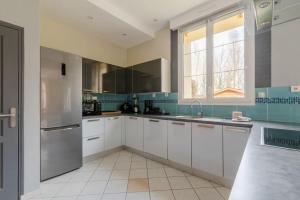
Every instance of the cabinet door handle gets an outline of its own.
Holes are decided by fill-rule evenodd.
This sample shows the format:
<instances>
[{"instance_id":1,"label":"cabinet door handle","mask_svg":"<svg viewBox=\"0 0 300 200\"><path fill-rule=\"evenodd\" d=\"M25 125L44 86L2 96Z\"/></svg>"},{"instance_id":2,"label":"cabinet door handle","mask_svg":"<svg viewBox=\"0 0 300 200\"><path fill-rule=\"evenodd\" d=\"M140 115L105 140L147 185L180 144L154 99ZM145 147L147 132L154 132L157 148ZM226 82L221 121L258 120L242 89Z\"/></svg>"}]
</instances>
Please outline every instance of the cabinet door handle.
<instances>
[{"instance_id":1,"label":"cabinet door handle","mask_svg":"<svg viewBox=\"0 0 300 200\"><path fill-rule=\"evenodd\" d=\"M137 120L137 118L135 117L129 117L129 119Z\"/></svg>"},{"instance_id":2,"label":"cabinet door handle","mask_svg":"<svg viewBox=\"0 0 300 200\"><path fill-rule=\"evenodd\" d=\"M86 140L90 141L95 140L101 138L99 137L92 137L94 138L89 138Z\"/></svg>"},{"instance_id":3,"label":"cabinet door handle","mask_svg":"<svg viewBox=\"0 0 300 200\"><path fill-rule=\"evenodd\" d=\"M206 124L198 124L198 127L205 128L210 128L211 129L216 127L214 125Z\"/></svg>"},{"instance_id":4,"label":"cabinet door handle","mask_svg":"<svg viewBox=\"0 0 300 200\"><path fill-rule=\"evenodd\" d=\"M100 119L89 119L91 120L87 120L87 122L93 122L100 121Z\"/></svg>"},{"instance_id":5,"label":"cabinet door handle","mask_svg":"<svg viewBox=\"0 0 300 200\"><path fill-rule=\"evenodd\" d=\"M155 120L151 119L148 121L153 122L159 122L159 120Z\"/></svg>"},{"instance_id":6,"label":"cabinet door handle","mask_svg":"<svg viewBox=\"0 0 300 200\"><path fill-rule=\"evenodd\" d=\"M249 130L245 128L234 127L230 127L226 126L225 129L228 131L236 132L243 133L249 133Z\"/></svg>"},{"instance_id":7,"label":"cabinet door handle","mask_svg":"<svg viewBox=\"0 0 300 200\"><path fill-rule=\"evenodd\" d=\"M172 122L172 124L177 125L185 125L185 123L176 122Z\"/></svg>"}]
</instances>

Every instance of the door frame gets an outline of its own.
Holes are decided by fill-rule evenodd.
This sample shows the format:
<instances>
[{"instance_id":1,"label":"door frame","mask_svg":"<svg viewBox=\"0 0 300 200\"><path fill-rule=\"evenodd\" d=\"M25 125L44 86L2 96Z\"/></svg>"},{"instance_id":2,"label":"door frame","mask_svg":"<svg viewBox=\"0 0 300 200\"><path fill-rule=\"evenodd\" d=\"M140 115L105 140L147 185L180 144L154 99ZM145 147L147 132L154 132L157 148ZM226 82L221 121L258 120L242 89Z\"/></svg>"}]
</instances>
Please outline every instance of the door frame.
<instances>
[{"instance_id":1,"label":"door frame","mask_svg":"<svg viewBox=\"0 0 300 200\"><path fill-rule=\"evenodd\" d=\"M18 49L19 53L18 64L18 68L19 90L18 88L19 98L18 102L19 110L17 111L18 115L18 123L19 131L18 129L19 142L18 149L19 147L18 170L18 178L19 176L18 185L18 194L20 200L22 194L24 194L24 119L24 67L24 28L19 26L8 23L0 20L0 26L1 26L13 29L17 31L18 31L19 42L18 43L19 48Z\"/></svg>"}]
</instances>

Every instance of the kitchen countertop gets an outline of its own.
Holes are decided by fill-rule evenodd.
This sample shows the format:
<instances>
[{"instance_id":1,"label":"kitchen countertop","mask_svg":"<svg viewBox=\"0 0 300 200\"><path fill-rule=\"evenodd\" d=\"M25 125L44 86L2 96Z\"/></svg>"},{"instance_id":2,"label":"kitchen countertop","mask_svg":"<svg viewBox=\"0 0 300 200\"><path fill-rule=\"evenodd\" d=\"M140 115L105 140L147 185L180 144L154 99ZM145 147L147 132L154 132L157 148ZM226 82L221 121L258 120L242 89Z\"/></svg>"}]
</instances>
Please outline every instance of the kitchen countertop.
<instances>
[{"instance_id":1,"label":"kitchen countertop","mask_svg":"<svg viewBox=\"0 0 300 200\"><path fill-rule=\"evenodd\" d=\"M178 121L189 122L193 122L206 123L223 125L232 126L242 127L251 128L253 124L251 123L253 122L235 122L231 120L227 119L217 118L210 117L194 118L190 116L186 116L182 115L178 116L166 115L154 115L134 114L123 114L121 115L126 116L139 117L156 119L169 120ZM108 115L105 116L101 115L97 115L95 116L84 116L83 119L97 118L108 117L115 117L115 115L110 116Z\"/></svg>"},{"instance_id":2,"label":"kitchen countertop","mask_svg":"<svg viewBox=\"0 0 300 200\"><path fill-rule=\"evenodd\" d=\"M229 200L300 200L300 151L289 150L280 148L260 145L261 137L261 127L278 128L300 130L300 124L282 124L274 123L254 122L252 130L243 156L236 179L235 180Z\"/></svg>"}]
</instances>

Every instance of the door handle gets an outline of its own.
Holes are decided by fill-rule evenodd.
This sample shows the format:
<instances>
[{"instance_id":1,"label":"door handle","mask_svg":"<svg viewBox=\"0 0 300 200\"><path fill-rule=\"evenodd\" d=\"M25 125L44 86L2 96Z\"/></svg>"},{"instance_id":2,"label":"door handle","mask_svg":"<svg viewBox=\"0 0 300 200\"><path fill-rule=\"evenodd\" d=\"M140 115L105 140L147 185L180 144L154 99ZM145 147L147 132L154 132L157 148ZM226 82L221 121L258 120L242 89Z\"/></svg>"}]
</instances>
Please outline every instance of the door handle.
<instances>
[{"instance_id":1,"label":"door handle","mask_svg":"<svg viewBox=\"0 0 300 200\"><path fill-rule=\"evenodd\" d=\"M10 109L10 113L8 114L6 114L0 113L0 118L9 118L9 127L11 128L15 128L17 123L16 118L16 112L17 112L15 107L11 107Z\"/></svg>"},{"instance_id":2,"label":"door handle","mask_svg":"<svg viewBox=\"0 0 300 200\"><path fill-rule=\"evenodd\" d=\"M213 129L215 126L214 125L204 124L198 124L198 127L205 128L209 128Z\"/></svg>"},{"instance_id":3,"label":"door handle","mask_svg":"<svg viewBox=\"0 0 300 200\"><path fill-rule=\"evenodd\" d=\"M159 120L155 120L151 119L148 121L153 122L159 122Z\"/></svg>"}]
</instances>

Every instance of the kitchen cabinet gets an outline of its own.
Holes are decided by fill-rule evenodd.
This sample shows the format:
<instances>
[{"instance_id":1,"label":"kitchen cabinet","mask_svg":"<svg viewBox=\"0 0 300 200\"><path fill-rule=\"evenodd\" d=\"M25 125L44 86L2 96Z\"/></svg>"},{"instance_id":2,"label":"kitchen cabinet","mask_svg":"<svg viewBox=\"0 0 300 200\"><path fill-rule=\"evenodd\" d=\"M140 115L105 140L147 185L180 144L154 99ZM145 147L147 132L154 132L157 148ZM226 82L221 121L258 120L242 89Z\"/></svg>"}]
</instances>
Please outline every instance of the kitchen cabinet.
<instances>
[{"instance_id":1,"label":"kitchen cabinet","mask_svg":"<svg viewBox=\"0 0 300 200\"><path fill-rule=\"evenodd\" d=\"M109 117L105 118L105 150L109 150L120 146L122 145L122 124L121 117L117 116L118 117Z\"/></svg>"},{"instance_id":2,"label":"kitchen cabinet","mask_svg":"<svg viewBox=\"0 0 300 200\"><path fill-rule=\"evenodd\" d=\"M222 152L223 148L222 141L222 126L220 125L209 124L197 123L192 123L192 167L199 170L204 171L217 176L223 176L223 156Z\"/></svg>"},{"instance_id":3,"label":"kitchen cabinet","mask_svg":"<svg viewBox=\"0 0 300 200\"><path fill-rule=\"evenodd\" d=\"M167 159L167 121L165 120L154 119L148 118L144 118L144 152L161 157Z\"/></svg>"},{"instance_id":4,"label":"kitchen cabinet","mask_svg":"<svg viewBox=\"0 0 300 200\"><path fill-rule=\"evenodd\" d=\"M132 66L132 87L133 93L155 92L170 92L170 69L168 65L168 63L166 59L162 58L158 59L139 64Z\"/></svg>"},{"instance_id":5,"label":"kitchen cabinet","mask_svg":"<svg viewBox=\"0 0 300 200\"><path fill-rule=\"evenodd\" d=\"M83 145L82 149L83 153L83 157L84 157L98 153L104 151L104 134L105 130L104 125L104 118L92 118L90 119L83 119L82 122L82 129Z\"/></svg>"},{"instance_id":6,"label":"kitchen cabinet","mask_svg":"<svg viewBox=\"0 0 300 200\"><path fill-rule=\"evenodd\" d=\"M89 156L104 151L104 136L102 135L100 136L95 136L91 137L83 138L83 157Z\"/></svg>"},{"instance_id":7,"label":"kitchen cabinet","mask_svg":"<svg viewBox=\"0 0 300 200\"><path fill-rule=\"evenodd\" d=\"M183 165L186 166L191 167L191 147L192 149L191 140L191 123L189 122L173 121L168 121L168 160L170 160Z\"/></svg>"},{"instance_id":8,"label":"kitchen cabinet","mask_svg":"<svg viewBox=\"0 0 300 200\"><path fill-rule=\"evenodd\" d=\"M123 116L121 116L121 121L122 131L121 135L122 133L122 143L121 141L122 145L126 145L126 139L125 128L126 130L125 123L125 117Z\"/></svg>"},{"instance_id":9,"label":"kitchen cabinet","mask_svg":"<svg viewBox=\"0 0 300 200\"><path fill-rule=\"evenodd\" d=\"M82 122L82 130L83 132L82 137L85 138L95 136L100 136L104 134L104 118L92 118L90 119L83 119Z\"/></svg>"},{"instance_id":10,"label":"kitchen cabinet","mask_svg":"<svg viewBox=\"0 0 300 200\"><path fill-rule=\"evenodd\" d=\"M127 94L132 92L132 68L128 67L125 68L121 67L117 67L116 70L116 93L119 94Z\"/></svg>"},{"instance_id":11,"label":"kitchen cabinet","mask_svg":"<svg viewBox=\"0 0 300 200\"><path fill-rule=\"evenodd\" d=\"M143 118L131 116L126 116L125 119L125 133L126 137L125 142L126 140L126 146L142 151L144 150L144 146L143 141L144 143L143 136Z\"/></svg>"},{"instance_id":12,"label":"kitchen cabinet","mask_svg":"<svg viewBox=\"0 0 300 200\"><path fill-rule=\"evenodd\" d=\"M236 127L229 126L225 126L224 125L223 130L224 160L224 177L228 179L234 180L234 179L236 175L243 155L248 139L250 133L250 129L248 128Z\"/></svg>"}]
</instances>

